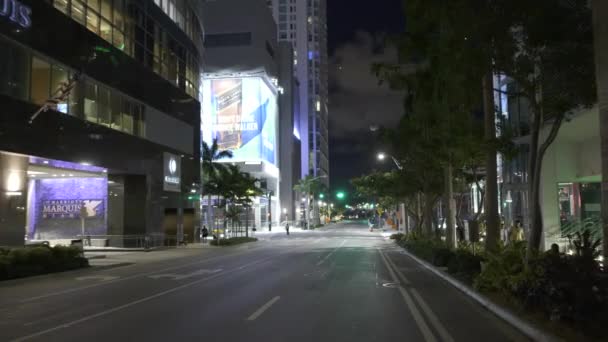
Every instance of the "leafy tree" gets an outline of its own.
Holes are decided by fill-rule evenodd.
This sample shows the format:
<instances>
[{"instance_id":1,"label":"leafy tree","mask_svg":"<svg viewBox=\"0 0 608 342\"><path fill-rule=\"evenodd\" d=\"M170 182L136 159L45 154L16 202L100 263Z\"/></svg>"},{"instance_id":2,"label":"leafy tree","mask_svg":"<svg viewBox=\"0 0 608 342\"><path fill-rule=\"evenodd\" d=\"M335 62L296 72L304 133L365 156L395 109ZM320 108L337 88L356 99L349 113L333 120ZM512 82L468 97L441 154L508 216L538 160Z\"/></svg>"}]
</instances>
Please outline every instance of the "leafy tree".
<instances>
[{"instance_id":1,"label":"leafy tree","mask_svg":"<svg viewBox=\"0 0 608 342\"><path fill-rule=\"evenodd\" d=\"M450 80L454 74L481 85L482 102L485 116L486 157L486 198L485 202L488 231L486 246L489 250L496 249L498 238L496 175L495 122L494 93L500 89L493 89L492 75L505 75L515 81L520 91L513 95L525 97L530 103L532 128L530 143L529 182L531 225L528 252L533 254L539 249L542 232L542 219L540 211L539 192L542 161L545 153L557 135L563 121L572 110L592 104L595 98L593 83L588 81L593 78L590 10L586 0L557 1L553 0L530 1L526 0L408 0L405 5L408 16L408 31L398 41L405 63L418 62L418 66L442 69L449 74L444 80ZM405 68L400 64L376 70L392 83L403 86L408 83L408 73L404 72ZM549 123L549 132L544 136L540 133L544 123ZM437 100L447 103L450 109L454 103L441 95ZM467 81L462 88L472 90ZM456 99L460 96L456 90Z\"/></svg>"}]
</instances>

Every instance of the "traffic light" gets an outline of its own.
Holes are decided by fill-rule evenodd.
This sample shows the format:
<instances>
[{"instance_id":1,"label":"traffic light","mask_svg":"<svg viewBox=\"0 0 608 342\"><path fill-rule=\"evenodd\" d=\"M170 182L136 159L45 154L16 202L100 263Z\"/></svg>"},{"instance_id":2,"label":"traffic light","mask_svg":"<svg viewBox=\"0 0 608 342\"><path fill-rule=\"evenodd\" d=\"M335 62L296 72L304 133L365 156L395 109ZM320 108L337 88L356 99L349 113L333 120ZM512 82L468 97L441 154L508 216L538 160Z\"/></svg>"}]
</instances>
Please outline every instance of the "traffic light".
<instances>
[{"instance_id":1,"label":"traffic light","mask_svg":"<svg viewBox=\"0 0 608 342\"><path fill-rule=\"evenodd\" d=\"M336 196L339 200L343 200L345 197L346 196L344 192L340 191L338 192L337 192Z\"/></svg>"},{"instance_id":2,"label":"traffic light","mask_svg":"<svg viewBox=\"0 0 608 342\"><path fill-rule=\"evenodd\" d=\"M323 193L320 193L319 196L320 199L324 199L324 197L325 197Z\"/></svg>"}]
</instances>

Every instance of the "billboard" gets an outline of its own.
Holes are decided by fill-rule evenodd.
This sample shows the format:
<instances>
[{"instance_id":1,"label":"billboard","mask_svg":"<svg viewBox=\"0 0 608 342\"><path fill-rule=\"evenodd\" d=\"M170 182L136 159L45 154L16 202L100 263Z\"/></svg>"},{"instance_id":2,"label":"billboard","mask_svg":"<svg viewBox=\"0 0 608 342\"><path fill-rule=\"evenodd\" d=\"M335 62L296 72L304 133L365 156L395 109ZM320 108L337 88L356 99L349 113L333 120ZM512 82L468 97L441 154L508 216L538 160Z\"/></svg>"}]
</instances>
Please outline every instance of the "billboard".
<instances>
[{"instance_id":1,"label":"billboard","mask_svg":"<svg viewBox=\"0 0 608 342\"><path fill-rule=\"evenodd\" d=\"M276 94L261 77L248 77L242 78L208 79L203 81L202 133L204 141L210 144L217 139L220 150L229 150L233 152L233 157L231 161L239 162L244 161L263 161L276 165L276 144L278 111Z\"/></svg>"}]
</instances>

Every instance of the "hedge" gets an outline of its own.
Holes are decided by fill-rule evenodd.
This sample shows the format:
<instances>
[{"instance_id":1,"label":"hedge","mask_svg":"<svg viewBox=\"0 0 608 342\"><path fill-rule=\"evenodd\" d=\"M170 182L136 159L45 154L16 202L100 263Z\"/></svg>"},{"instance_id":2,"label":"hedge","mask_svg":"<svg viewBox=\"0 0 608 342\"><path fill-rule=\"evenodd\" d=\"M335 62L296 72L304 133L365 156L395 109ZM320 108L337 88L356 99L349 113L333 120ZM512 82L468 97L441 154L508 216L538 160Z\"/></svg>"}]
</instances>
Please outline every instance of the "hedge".
<instances>
[{"instance_id":1,"label":"hedge","mask_svg":"<svg viewBox=\"0 0 608 342\"><path fill-rule=\"evenodd\" d=\"M78 247L57 246L53 247L43 246L37 246L33 247L10 248L0 248L0 280L4 280L69 270L88 267L88 260L82 256L82 252Z\"/></svg>"},{"instance_id":2,"label":"hedge","mask_svg":"<svg viewBox=\"0 0 608 342\"><path fill-rule=\"evenodd\" d=\"M234 238L222 239L221 238L219 246L230 246L245 243L258 241L258 239L257 238L245 237L232 237ZM217 241L216 239L211 241L211 245L218 246L218 239Z\"/></svg>"}]
</instances>

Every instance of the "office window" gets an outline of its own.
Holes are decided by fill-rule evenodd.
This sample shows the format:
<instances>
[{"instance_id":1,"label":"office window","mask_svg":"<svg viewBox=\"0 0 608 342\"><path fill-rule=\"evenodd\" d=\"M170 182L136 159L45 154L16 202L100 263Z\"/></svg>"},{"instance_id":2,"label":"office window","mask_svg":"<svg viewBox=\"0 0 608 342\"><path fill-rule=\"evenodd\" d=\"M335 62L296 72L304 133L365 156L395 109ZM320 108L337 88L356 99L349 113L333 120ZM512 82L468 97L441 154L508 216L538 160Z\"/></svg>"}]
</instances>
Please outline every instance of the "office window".
<instances>
[{"instance_id":1,"label":"office window","mask_svg":"<svg viewBox=\"0 0 608 342\"><path fill-rule=\"evenodd\" d=\"M101 20L100 29L100 36L105 40L109 42L112 42L112 27L110 22L104 19Z\"/></svg>"},{"instance_id":2,"label":"office window","mask_svg":"<svg viewBox=\"0 0 608 342\"><path fill-rule=\"evenodd\" d=\"M90 82L86 82L85 86L84 109L84 116L87 121L98 123L98 102L97 94L98 88L96 84Z\"/></svg>"},{"instance_id":3,"label":"office window","mask_svg":"<svg viewBox=\"0 0 608 342\"><path fill-rule=\"evenodd\" d=\"M111 93L109 89L101 86L98 89L98 123L103 125L107 127L111 127Z\"/></svg>"},{"instance_id":4,"label":"office window","mask_svg":"<svg viewBox=\"0 0 608 342\"><path fill-rule=\"evenodd\" d=\"M68 0L55 0L54 2L54 6L59 10L64 13L67 14L69 10L69 5Z\"/></svg>"},{"instance_id":5,"label":"office window","mask_svg":"<svg viewBox=\"0 0 608 342\"><path fill-rule=\"evenodd\" d=\"M86 17L87 21L87 25L86 25L88 29L97 34L99 34L99 23L100 19L98 14L89 10L88 9Z\"/></svg>"},{"instance_id":6,"label":"office window","mask_svg":"<svg viewBox=\"0 0 608 342\"><path fill-rule=\"evenodd\" d=\"M87 2L89 9L91 9L98 13L100 12L100 5L99 1L101 0L88 0Z\"/></svg>"},{"instance_id":7,"label":"office window","mask_svg":"<svg viewBox=\"0 0 608 342\"><path fill-rule=\"evenodd\" d=\"M135 104L133 108L133 110L134 108L133 115L135 122L135 128L134 126L135 131L134 134L141 137L145 137L145 125L144 110L144 106L139 104Z\"/></svg>"},{"instance_id":8,"label":"office window","mask_svg":"<svg viewBox=\"0 0 608 342\"><path fill-rule=\"evenodd\" d=\"M44 104L49 97L50 93L49 88L50 88L51 74L51 68L50 64L43 60L33 56L31 66L31 94L30 98L32 102L40 105Z\"/></svg>"},{"instance_id":9,"label":"office window","mask_svg":"<svg viewBox=\"0 0 608 342\"><path fill-rule=\"evenodd\" d=\"M118 94L114 94L111 98L111 121L110 128L119 130L122 129L122 118L121 111L122 109L121 98Z\"/></svg>"},{"instance_id":10,"label":"office window","mask_svg":"<svg viewBox=\"0 0 608 342\"><path fill-rule=\"evenodd\" d=\"M101 0L101 12L100 12L102 17L110 21L112 20L112 0Z\"/></svg>"},{"instance_id":11,"label":"office window","mask_svg":"<svg viewBox=\"0 0 608 342\"><path fill-rule=\"evenodd\" d=\"M133 126L134 122L133 118L132 107L133 107L129 101L123 99L122 104L122 130L130 134L133 134Z\"/></svg>"},{"instance_id":12,"label":"office window","mask_svg":"<svg viewBox=\"0 0 608 342\"><path fill-rule=\"evenodd\" d=\"M26 50L18 46L14 45L0 36L0 61L3 61L0 64L0 93L4 94L24 100L27 100L28 96L30 76L29 71L31 66L29 55Z\"/></svg>"},{"instance_id":13,"label":"office window","mask_svg":"<svg viewBox=\"0 0 608 342\"><path fill-rule=\"evenodd\" d=\"M71 0L71 14L72 18L81 24L85 25L85 4L80 0Z\"/></svg>"},{"instance_id":14,"label":"office window","mask_svg":"<svg viewBox=\"0 0 608 342\"><path fill-rule=\"evenodd\" d=\"M69 75L67 70L58 66L54 65L52 66L51 81L51 85L50 89L51 95L56 95L58 90L60 89L62 85L68 82ZM57 111L68 114L68 105L67 101L57 103Z\"/></svg>"}]
</instances>

